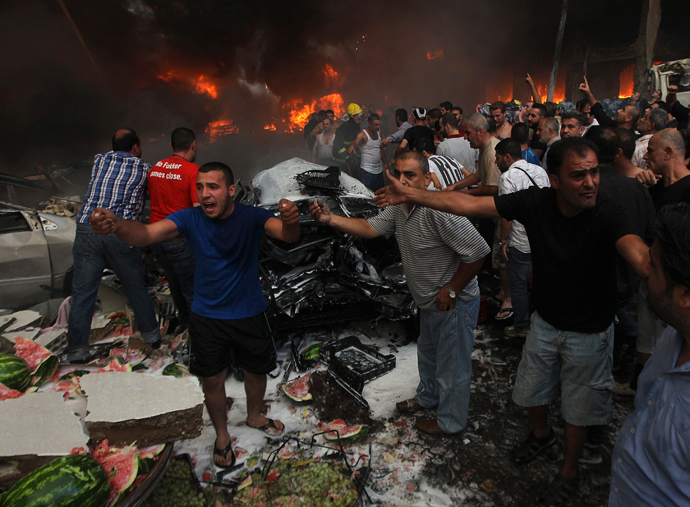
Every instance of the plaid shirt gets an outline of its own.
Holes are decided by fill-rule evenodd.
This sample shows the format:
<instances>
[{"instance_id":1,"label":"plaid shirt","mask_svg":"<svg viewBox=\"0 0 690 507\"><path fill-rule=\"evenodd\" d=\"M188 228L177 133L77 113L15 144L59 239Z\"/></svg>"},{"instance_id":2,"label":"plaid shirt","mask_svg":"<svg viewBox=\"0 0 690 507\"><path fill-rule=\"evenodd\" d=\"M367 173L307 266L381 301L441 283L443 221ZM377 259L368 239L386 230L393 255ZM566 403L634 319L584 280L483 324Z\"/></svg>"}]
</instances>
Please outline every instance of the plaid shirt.
<instances>
[{"instance_id":1,"label":"plaid shirt","mask_svg":"<svg viewBox=\"0 0 690 507\"><path fill-rule=\"evenodd\" d=\"M151 166L130 153L118 151L112 151L107 153L97 155L94 160L94 164L88 190L84 198L82 208L78 216L77 222L82 224L87 223L91 213L98 207L110 210L118 216L129 220L140 221L144 205L144 193L147 187L147 174Z\"/></svg>"}]
</instances>

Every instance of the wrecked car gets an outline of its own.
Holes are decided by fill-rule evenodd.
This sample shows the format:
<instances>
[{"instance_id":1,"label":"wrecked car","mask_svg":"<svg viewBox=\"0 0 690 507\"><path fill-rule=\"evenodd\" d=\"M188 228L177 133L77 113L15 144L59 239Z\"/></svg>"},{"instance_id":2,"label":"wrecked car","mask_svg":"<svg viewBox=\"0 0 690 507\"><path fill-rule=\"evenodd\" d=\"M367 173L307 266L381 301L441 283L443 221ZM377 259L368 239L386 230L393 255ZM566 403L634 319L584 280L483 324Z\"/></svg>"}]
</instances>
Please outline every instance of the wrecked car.
<instances>
[{"instance_id":1,"label":"wrecked car","mask_svg":"<svg viewBox=\"0 0 690 507\"><path fill-rule=\"evenodd\" d=\"M72 249L76 228L76 214L81 203L63 200L52 200L45 210L40 211L0 201L0 308L21 308L53 298L64 297L71 293L72 277Z\"/></svg>"},{"instance_id":2,"label":"wrecked car","mask_svg":"<svg viewBox=\"0 0 690 507\"><path fill-rule=\"evenodd\" d=\"M385 316L392 319L408 318L416 314L416 307L405 282L400 255L395 238L360 239L315 223L309 212L309 202L316 198L323 200L330 208L332 213L348 217L367 218L378 214L379 210L373 201L374 194L360 181L342 172L336 167L327 168L298 158L293 158L257 174L248 186L238 185L237 202L263 207L277 214L280 199L287 198L298 206L302 233L298 242L289 244L267 237L262 242L259 259L265 294L270 304L280 332L314 325L335 324L355 320L364 320Z\"/></svg>"}]
</instances>

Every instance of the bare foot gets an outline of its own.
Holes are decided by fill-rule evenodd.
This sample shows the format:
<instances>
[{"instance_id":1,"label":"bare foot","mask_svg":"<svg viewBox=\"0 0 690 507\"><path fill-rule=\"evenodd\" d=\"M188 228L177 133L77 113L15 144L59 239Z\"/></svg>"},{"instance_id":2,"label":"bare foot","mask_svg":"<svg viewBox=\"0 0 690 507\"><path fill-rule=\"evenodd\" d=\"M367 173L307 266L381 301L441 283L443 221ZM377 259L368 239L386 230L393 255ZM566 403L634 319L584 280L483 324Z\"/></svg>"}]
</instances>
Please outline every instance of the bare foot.
<instances>
[{"instance_id":1,"label":"bare foot","mask_svg":"<svg viewBox=\"0 0 690 507\"><path fill-rule=\"evenodd\" d=\"M277 436L283 434L284 426L282 422L278 420L273 420L261 415L251 420L248 418L245 423L250 427L261 430L268 434Z\"/></svg>"}]
</instances>

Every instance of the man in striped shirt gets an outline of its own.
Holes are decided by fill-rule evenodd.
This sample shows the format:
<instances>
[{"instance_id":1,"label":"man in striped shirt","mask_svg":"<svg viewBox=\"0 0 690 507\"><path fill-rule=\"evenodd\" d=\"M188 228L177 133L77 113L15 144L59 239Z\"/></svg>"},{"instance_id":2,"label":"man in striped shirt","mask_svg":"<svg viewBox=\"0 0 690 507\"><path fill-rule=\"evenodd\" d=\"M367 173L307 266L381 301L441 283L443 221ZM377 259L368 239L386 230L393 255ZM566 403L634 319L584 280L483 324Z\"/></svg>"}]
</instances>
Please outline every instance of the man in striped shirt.
<instances>
[{"instance_id":1,"label":"man in striped shirt","mask_svg":"<svg viewBox=\"0 0 690 507\"><path fill-rule=\"evenodd\" d=\"M150 166L139 158L142 152L137 134L132 129L119 129L112 138L112 151L95 157L90 184L77 219L77 229L73 250L74 267L73 278L73 293L68 325L68 347L62 359L69 363L86 361L90 356L88 341L94 307L104 268L109 267L114 271L124 288L131 306L135 313L142 338L154 348L160 347L160 332L151 298L145 284L145 274L140 248L131 246L118 239L114 234L103 236L96 235L89 224L89 216L97 207L107 209L124 219L140 221L144 205L144 198Z\"/></svg>"},{"instance_id":2,"label":"man in striped shirt","mask_svg":"<svg viewBox=\"0 0 690 507\"><path fill-rule=\"evenodd\" d=\"M403 266L409 288L420 310L421 328L418 343L418 364L420 380L415 397L397 404L398 411L413 412L425 409L436 409L438 418L417 420L417 428L429 434L438 435L459 433L466 427L469 404L471 372L471 356L479 305L479 291L476 276L490 248L466 218L413 205L392 206L371 219L348 218L332 214L322 200L311 203L310 210L315 221L335 228L350 235L367 238L395 235L401 254ZM403 185L425 190L430 184L429 165L425 155L415 151L408 151L396 156L394 175Z\"/></svg>"}]
</instances>

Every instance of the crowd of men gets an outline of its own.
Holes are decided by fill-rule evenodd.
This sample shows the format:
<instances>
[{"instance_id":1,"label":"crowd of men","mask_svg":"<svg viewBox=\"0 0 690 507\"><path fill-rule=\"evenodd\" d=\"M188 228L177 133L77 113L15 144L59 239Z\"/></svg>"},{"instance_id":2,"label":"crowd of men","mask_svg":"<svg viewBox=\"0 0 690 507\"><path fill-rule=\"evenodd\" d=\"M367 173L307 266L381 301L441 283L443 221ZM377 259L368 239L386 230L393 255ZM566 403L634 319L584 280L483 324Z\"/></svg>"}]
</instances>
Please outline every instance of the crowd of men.
<instances>
[{"instance_id":1,"label":"crowd of men","mask_svg":"<svg viewBox=\"0 0 690 507\"><path fill-rule=\"evenodd\" d=\"M529 413L533 430L511 453L516 463L528 463L559 440L547 418L551 404L559 398L564 425L564 458L553 482L537 498L546 505L564 505L579 486L578 464L585 441L600 439L611 417L613 391L636 396L636 408L623 427L614 451L610 505L681 505L690 502L690 477L687 460L690 363L690 172L688 165L687 108L678 103L672 87L664 103L658 95L646 101L635 95L610 119L585 80L580 86L583 97L575 111L559 111L555 104L543 103L528 75L534 100L522 108L514 124L507 120L505 103L496 101L465 118L462 109L447 101L432 109L395 110L396 131L381 133L382 117L371 108L351 103L340 120L330 110L317 113L304 131L314 162L339 166L373 190L382 213L367 220L336 215L320 200L311 201L310 212L316 223L362 238L396 235L407 283L421 314L418 354L419 383L414 397L395 404L401 413L435 410L436 418L417 418L416 428L431 435L458 434L468 426L472 351L479 307L478 275L488 255L500 281L498 320L513 322L503 330L508 338L525 340L512 398ZM172 156L150 166L141 160L141 144L133 129L117 130L110 152L95 157L92 178L79 216L74 251L74 288L65 361L75 362L89 359L88 331L103 267L111 267L121 280L137 317L142 337L155 349L161 345L160 333L145 285L140 248L151 245L168 278L182 329L189 328L191 340L191 372L202 377L205 402L217 436L212 459L219 468L235 465L227 421L224 384L231 353L245 373L247 424L274 436L283 433L284 425L261 414L267 374L276 367L275 349L264 313L268 305L259 284L258 249L264 234L292 243L301 237L296 204L280 200L280 218L265 210L233 202L235 187L231 168L217 161L196 166L197 144L192 130L178 127L171 135ZM612 376L624 344L635 345L638 365L630 383L617 385ZM145 193L150 194L152 213L147 225L141 222ZM637 296L637 323L625 310Z\"/></svg>"}]
</instances>

